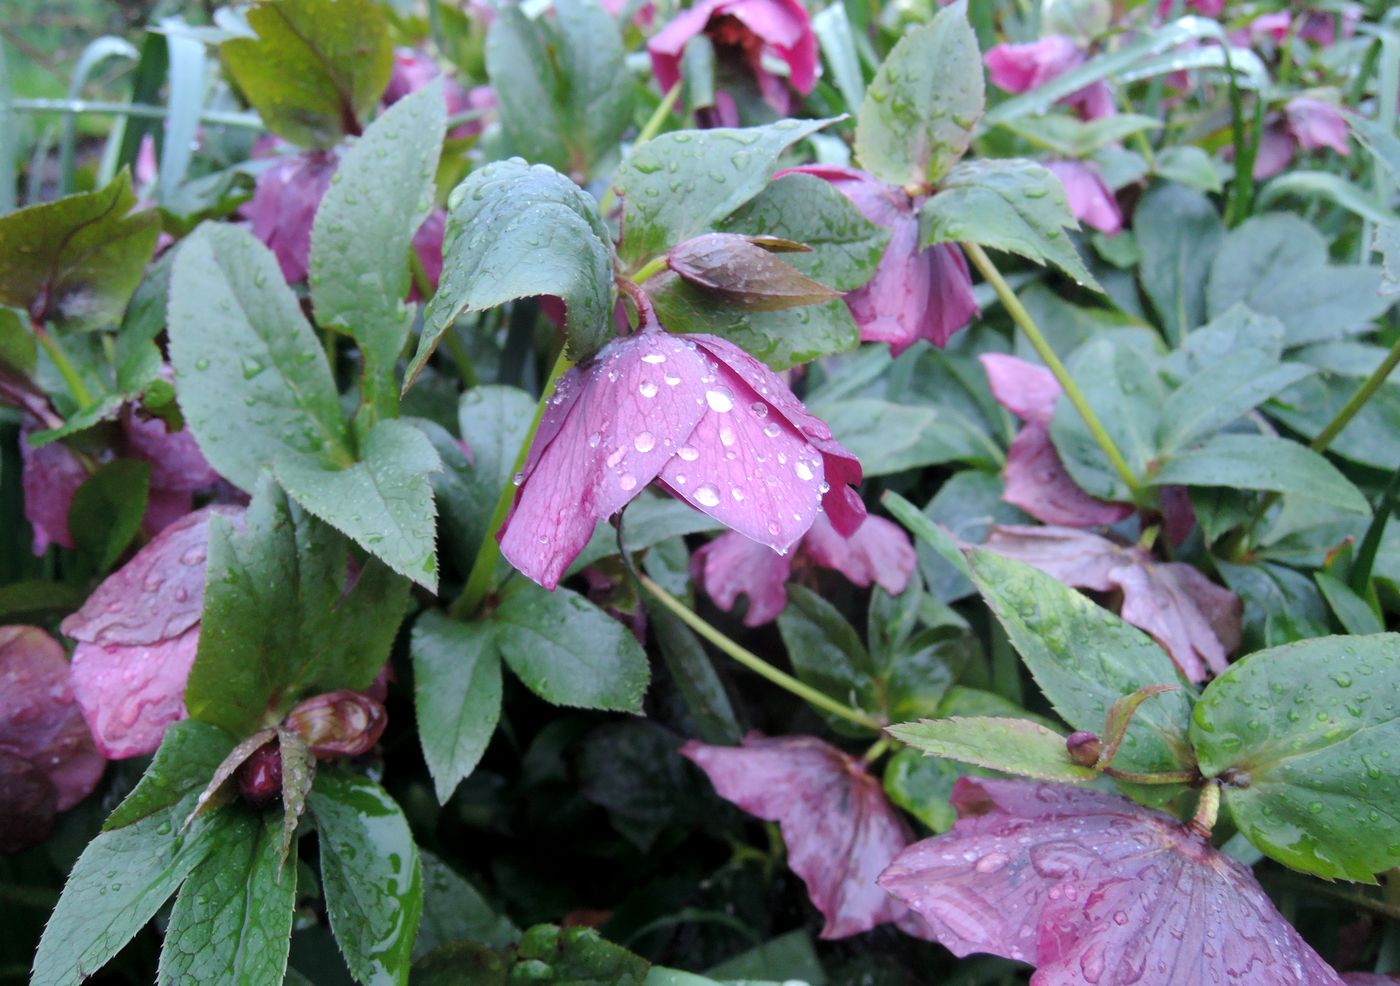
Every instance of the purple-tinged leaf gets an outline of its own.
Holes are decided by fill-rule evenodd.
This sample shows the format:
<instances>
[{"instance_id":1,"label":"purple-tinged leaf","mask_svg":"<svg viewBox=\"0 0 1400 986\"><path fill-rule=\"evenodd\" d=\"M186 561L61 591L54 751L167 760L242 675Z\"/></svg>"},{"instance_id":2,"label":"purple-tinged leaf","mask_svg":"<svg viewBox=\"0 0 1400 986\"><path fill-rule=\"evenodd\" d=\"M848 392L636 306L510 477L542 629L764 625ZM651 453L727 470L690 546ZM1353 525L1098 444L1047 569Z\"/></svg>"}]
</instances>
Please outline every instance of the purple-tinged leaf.
<instances>
[{"instance_id":1,"label":"purple-tinged leaf","mask_svg":"<svg viewBox=\"0 0 1400 986\"><path fill-rule=\"evenodd\" d=\"M720 747L689 741L680 751L704 770L720 795L754 816L779 823L788 851L789 866L805 883L810 899L827 920L820 937L828 939L846 937L905 916L905 909L876 887L875 878L908 841L909 832L884 795L880 782L867 772L862 762L819 740L804 736L772 738L750 733L739 747Z\"/></svg>"},{"instance_id":2,"label":"purple-tinged leaf","mask_svg":"<svg viewBox=\"0 0 1400 986\"><path fill-rule=\"evenodd\" d=\"M787 604L786 584L791 572L791 559L765 545L733 532L726 532L695 551L692 561L696 577L714 603L726 612L734 609L740 595L747 596L748 604L743 621L746 626L754 627L766 624L777 618Z\"/></svg>"},{"instance_id":3,"label":"purple-tinged leaf","mask_svg":"<svg viewBox=\"0 0 1400 986\"><path fill-rule=\"evenodd\" d=\"M34 449L22 435L20 442L25 515L33 530L33 550L35 555L43 555L51 543L72 549L75 545L68 528L68 513L76 491L89 476L88 471L74 453L61 443L55 442Z\"/></svg>"},{"instance_id":4,"label":"purple-tinged leaf","mask_svg":"<svg viewBox=\"0 0 1400 986\"><path fill-rule=\"evenodd\" d=\"M721 301L752 311L776 311L828 301L840 297L840 293L804 275L795 268L775 256L775 244L764 245L747 236L729 233L706 233L688 240L672 248L667 255L668 266L681 278L709 292Z\"/></svg>"},{"instance_id":5,"label":"purple-tinged leaf","mask_svg":"<svg viewBox=\"0 0 1400 986\"><path fill-rule=\"evenodd\" d=\"M196 625L183 633L153 644L104 646L96 643L79 643L74 652L72 666L72 688L100 752L114 760L151 753L158 747L168 724L185 718L184 691L198 646L199 630Z\"/></svg>"},{"instance_id":6,"label":"purple-tinged leaf","mask_svg":"<svg viewBox=\"0 0 1400 986\"><path fill-rule=\"evenodd\" d=\"M964 778L957 780L952 801L961 817L949 833L909 846L880 877L881 885L925 919L938 941L960 956L982 951L1037 965L1032 986L1196 986L1206 983L1263 986L1340 986L1341 980L1282 917L1249 871L1174 818L1107 794L1062 786Z\"/></svg>"},{"instance_id":7,"label":"purple-tinged leaf","mask_svg":"<svg viewBox=\"0 0 1400 986\"><path fill-rule=\"evenodd\" d=\"M839 571L854 584L863 587L876 583L891 595L898 595L904 591L917 563L917 556L909 537L903 528L884 518L871 516L849 537L839 535L824 516L819 516L803 541L801 549L806 556L821 566Z\"/></svg>"}]
</instances>

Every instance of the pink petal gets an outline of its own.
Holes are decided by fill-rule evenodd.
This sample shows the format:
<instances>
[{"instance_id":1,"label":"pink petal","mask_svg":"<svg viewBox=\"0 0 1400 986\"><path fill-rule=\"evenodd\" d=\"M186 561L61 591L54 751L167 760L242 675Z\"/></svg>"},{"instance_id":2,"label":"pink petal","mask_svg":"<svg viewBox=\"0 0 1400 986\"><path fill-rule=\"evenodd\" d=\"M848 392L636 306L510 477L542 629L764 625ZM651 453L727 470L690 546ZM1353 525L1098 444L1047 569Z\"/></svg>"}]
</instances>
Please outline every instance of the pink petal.
<instances>
[{"instance_id":1,"label":"pink petal","mask_svg":"<svg viewBox=\"0 0 1400 986\"><path fill-rule=\"evenodd\" d=\"M1226 654L1240 643L1241 602L1233 593L1211 582L1195 568L1185 563L1154 563L1140 553L1134 553L1135 564L1125 565L1115 571L1115 580L1124 593L1119 615L1125 620L1146 631L1164 647L1191 681L1202 681L1207 677L1206 668L1217 675L1227 668Z\"/></svg>"},{"instance_id":2,"label":"pink petal","mask_svg":"<svg viewBox=\"0 0 1400 986\"><path fill-rule=\"evenodd\" d=\"M789 558L760 543L734 532L728 532L720 535L697 550L692 559L694 570L707 595L723 610L732 611L740 595L748 597L748 607L743 620L746 626L756 627L775 620L787 604L785 585L790 575L791 563Z\"/></svg>"},{"instance_id":3,"label":"pink petal","mask_svg":"<svg viewBox=\"0 0 1400 986\"><path fill-rule=\"evenodd\" d=\"M1111 236L1121 231L1123 227L1123 218L1113 193L1106 185L1095 168L1078 160L1056 160L1046 162L1046 167L1058 177L1064 188L1071 211L1080 222Z\"/></svg>"},{"instance_id":4,"label":"pink petal","mask_svg":"<svg viewBox=\"0 0 1400 986\"><path fill-rule=\"evenodd\" d=\"M393 68L382 98L385 106L391 105L413 92L417 91L427 85L442 74L439 66L429 53L414 48L399 48L394 51Z\"/></svg>"},{"instance_id":5,"label":"pink petal","mask_svg":"<svg viewBox=\"0 0 1400 986\"><path fill-rule=\"evenodd\" d=\"M1341 981L1282 917L1248 871L1173 818L1110 795L1046 784L962 778L955 784L953 802L961 816L951 832L906 848L880 878L880 884L925 918L938 940L959 956L982 951L1036 964L1033 986L1077 986L1146 983L1156 986L1195 986L1206 982L1245 986L1340 986Z\"/></svg>"},{"instance_id":6,"label":"pink petal","mask_svg":"<svg viewBox=\"0 0 1400 986\"><path fill-rule=\"evenodd\" d=\"M100 751L109 758L118 759L151 753L158 747L168 724L186 717L182 694L198 647L199 631L196 625L180 635L154 644L105 646L94 643L80 643L73 654L72 683L74 694Z\"/></svg>"},{"instance_id":7,"label":"pink petal","mask_svg":"<svg viewBox=\"0 0 1400 986\"><path fill-rule=\"evenodd\" d=\"M412 238L411 246L422 266L428 282L435 291L437 289L443 267L443 241L445 229L446 212L441 209L435 209L427 217ZM422 296L415 282L410 286L409 301L422 300Z\"/></svg>"},{"instance_id":8,"label":"pink petal","mask_svg":"<svg viewBox=\"0 0 1400 986\"><path fill-rule=\"evenodd\" d=\"M573 368L561 380L534 439L513 508L499 536L503 555L523 573L551 590L592 535L598 521L615 514L649 484L690 437L706 408L704 378L709 374L702 355L687 341L653 330L615 341L605 346L589 364Z\"/></svg>"},{"instance_id":9,"label":"pink petal","mask_svg":"<svg viewBox=\"0 0 1400 986\"><path fill-rule=\"evenodd\" d=\"M1298 145L1295 136L1285 126L1278 124L1267 125L1260 138L1251 175L1257 180L1268 178L1284 170L1291 162Z\"/></svg>"},{"instance_id":10,"label":"pink petal","mask_svg":"<svg viewBox=\"0 0 1400 986\"><path fill-rule=\"evenodd\" d=\"M0 751L30 763L41 776L46 777L54 792L54 810L67 810L91 792L102 774L106 760L96 751L70 685L70 668L61 645L41 629L27 626L2 626L0 636ZM0 815L8 811L5 801L0 799Z\"/></svg>"},{"instance_id":11,"label":"pink petal","mask_svg":"<svg viewBox=\"0 0 1400 986\"><path fill-rule=\"evenodd\" d=\"M917 562L917 556L908 534L900 526L880 517L870 516L849 539L837 533L824 516L819 516L804 540L801 550L819 565L839 571L853 583L863 587L877 583L892 596L904 592Z\"/></svg>"},{"instance_id":12,"label":"pink petal","mask_svg":"<svg viewBox=\"0 0 1400 986\"><path fill-rule=\"evenodd\" d=\"M81 642L110 646L155 645L183 634L198 623L202 609L210 516L217 513L241 525L242 509L225 506L210 506L181 518L144 546L128 563L101 583L79 610L65 619L61 625L63 633Z\"/></svg>"},{"instance_id":13,"label":"pink petal","mask_svg":"<svg viewBox=\"0 0 1400 986\"><path fill-rule=\"evenodd\" d=\"M315 213L336 169L337 159L333 153L317 151L282 158L258 176L253 197L245 208L253 234L274 252L287 282L298 282L306 276L309 258L311 229Z\"/></svg>"},{"instance_id":14,"label":"pink petal","mask_svg":"<svg viewBox=\"0 0 1400 986\"><path fill-rule=\"evenodd\" d=\"M679 13L646 43L652 64L654 76L662 92L667 92L679 80L681 56L686 43L693 37L703 32L711 16L726 4L727 0L701 0L701 2Z\"/></svg>"},{"instance_id":15,"label":"pink petal","mask_svg":"<svg viewBox=\"0 0 1400 986\"><path fill-rule=\"evenodd\" d=\"M68 514L74 494L90 474L75 454L60 442L53 442L38 448L31 447L22 433L20 443L25 514L33 530L33 550L35 555L43 555L51 543L70 549L75 546L68 529Z\"/></svg>"},{"instance_id":16,"label":"pink petal","mask_svg":"<svg viewBox=\"0 0 1400 986\"><path fill-rule=\"evenodd\" d=\"M1291 28L1292 16L1287 10L1259 15L1253 19L1249 25L1248 32L1251 38L1256 41L1266 37L1270 38L1276 45L1281 44L1286 39Z\"/></svg>"},{"instance_id":17,"label":"pink petal","mask_svg":"<svg viewBox=\"0 0 1400 986\"><path fill-rule=\"evenodd\" d=\"M1071 586L1104 592L1116 587L1115 573L1123 564L1123 550L1119 545L1095 534L1065 527L1018 525L996 525L991 528L983 546L1001 555L1030 565Z\"/></svg>"},{"instance_id":18,"label":"pink petal","mask_svg":"<svg viewBox=\"0 0 1400 986\"><path fill-rule=\"evenodd\" d=\"M1303 148L1307 150L1316 150L1326 147L1343 156L1349 156L1348 125L1340 107L1332 103L1313 98L1300 96L1290 100L1284 109L1288 127Z\"/></svg>"},{"instance_id":19,"label":"pink petal","mask_svg":"<svg viewBox=\"0 0 1400 986\"><path fill-rule=\"evenodd\" d=\"M1079 527L1087 527L1115 523L1132 513L1131 505L1098 500L1081 489L1067 472L1045 425L1026 424L1009 447L1004 473L1005 485L1002 499L1045 523Z\"/></svg>"},{"instance_id":20,"label":"pink petal","mask_svg":"<svg viewBox=\"0 0 1400 986\"><path fill-rule=\"evenodd\" d=\"M142 530L147 537L153 538L191 512L193 505L193 497L190 493L153 490L149 492L146 510L142 522Z\"/></svg>"},{"instance_id":21,"label":"pink petal","mask_svg":"<svg viewBox=\"0 0 1400 986\"><path fill-rule=\"evenodd\" d=\"M988 378L989 387L995 400L1024 421L1048 426L1052 418L1056 402L1062 391L1052 372L1046 368L1006 354L988 353L979 357Z\"/></svg>"},{"instance_id":22,"label":"pink petal","mask_svg":"<svg viewBox=\"0 0 1400 986\"><path fill-rule=\"evenodd\" d=\"M1007 92L1020 93L1039 87L1083 63L1085 55L1071 39L1056 35L1051 35L1033 42L1018 44L1004 43L992 46L983 57L992 83Z\"/></svg>"},{"instance_id":23,"label":"pink petal","mask_svg":"<svg viewBox=\"0 0 1400 986\"><path fill-rule=\"evenodd\" d=\"M704 770L720 795L759 818L778 822L788 849L788 865L803 880L811 900L826 919L822 939L844 938L905 915L904 908L883 893L874 879L909 839L909 831L889 804L878 781L867 773L862 762L813 737L766 738L751 733L740 747L716 747L690 741L680 751Z\"/></svg>"},{"instance_id":24,"label":"pink petal","mask_svg":"<svg viewBox=\"0 0 1400 986\"><path fill-rule=\"evenodd\" d=\"M126 444L135 455L151 463L150 488L168 492L191 492L212 485L220 478L200 452L190 431L186 429L169 432L165 422L157 418L142 417L134 408L129 407L123 412L122 423Z\"/></svg>"},{"instance_id":25,"label":"pink petal","mask_svg":"<svg viewBox=\"0 0 1400 986\"><path fill-rule=\"evenodd\" d=\"M720 12L732 16L744 24L780 58L787 63L789 70L788 82L796 91L804 95L809 94L815 85L817 65L817 42L806 10L798 0L738 0L725 5Z\"/></svg>"},{"instance_id":26,"label":"pink petal","mask_svg":"<svg viewBox=\"0 0 1400 986\"><path fill-rule=\"evenodd\" d=\"M790 174L805 174L820 178L832 185L852 202L871 223L891 228L898 222L913 215L912 200L903 190L887 185L866 172L857 169L835 165L812 164L786 169L775 174L773 181Z\"/></svg>"}]
</instances>

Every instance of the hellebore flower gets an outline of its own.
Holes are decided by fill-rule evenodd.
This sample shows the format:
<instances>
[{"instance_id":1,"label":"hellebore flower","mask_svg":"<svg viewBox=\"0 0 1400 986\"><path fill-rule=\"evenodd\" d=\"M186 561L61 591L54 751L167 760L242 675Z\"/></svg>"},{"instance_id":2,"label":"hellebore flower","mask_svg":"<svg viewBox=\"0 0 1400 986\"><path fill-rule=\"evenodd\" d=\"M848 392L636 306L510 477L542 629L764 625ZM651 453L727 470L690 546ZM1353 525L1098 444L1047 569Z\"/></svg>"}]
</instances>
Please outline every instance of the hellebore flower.
<instances>
[{"instance_id":1,"label":"hellebore flower","mask_svg":"<svg viewBox=\"0 0 1400 986\"><path fill-rule=\"evenodd\" d=\"M1003 556L1029 564L1071 586L1098 592L1121 591L1120 617L1154 637L1188 678L1198 683L1207 677L1207 669L1218 674L1227 668L1226 655L1240 645L1242 604L1232 592L1213 583L1191 565L1178 562L1157 562L1148 552L1136 547L1124 547L1090 532L1050 526L998 525L992 527L983 546Z\"/></svg>"},{"instance_id":2,"label":"hellebore flower","mask_svg":"<svg viewBox=\"0 0 1400 986\"><path fill-rule=\"evenodd\" d=\"M313 151L280 158L258 176L253 196L244 211L254 235L273 252L287 281L292 284L305 278L308 270L312 226L317 209L330 184L338 163L333 151Z\"/></svg>"},{"instance_id":3,"label":"hellebore flower","mask_svg":"<svg viewBox=\"0 0 1400 986\"><path fill-rule=\"evenodd\" d=\"M741 594L748 597L748 607L743 621L746 626L759 626L774 620L787 605L785 585L790 580L793 569L807 562L840 572L854 584L863 587L876 583L893 596L904 591L918 559L906 531L884 518L869 516L850 538L837 533L824 516L819 516L792 555L782 555L768 547L731 532L720 535L697 550L692 559L695 576L712 600L724 610L732 610Z\"/></svg>"},{"instance_id":4,"label":"hellebore flower","mask_svg":"<svg viewBox=\"0 0 1400 986\"><path fill-rule=\"evenodd\" d=\"M204 591L209 519L215 512L241 524L242 509L228 506L211 506L185 516L152 539L125 565L102 582L79 610L63 621L61 631L78 641L72 664L74 694L100 751L109 758L118 759L154 752L170 723L185 717L183 692L197 649Z\"/></svg>"},{"instance_id":5,"label":"hellebore flower","mask_svg":"<svg viewBox=\"0 0 1400 986\"><path fill-rule=\"evenodd\" d=\"M960 817L950 832L918 843L903 851L880 877L878 883L926 920L937 940L959 957L987 952L1037 966L1031 986L1124 986L1149 983L1153 986L1341 986L1342 980L1289 925L1246 867L1212 847L1208 839L1171 817L1114 795L1050 784L963 777L955 783L952 802Z\"/></svg>"},{"instance_id":6,"label":"hellebore flower","mask_svg":"<svg viewBox=\"0 0 1400 986\"><path fill-rule=\"evenodd\" d=\"M1346 3L1341 5L1340 14L1330 10L1310 10L1302 15L1303 19L1298 30L1298 37L1324 47L1330 47L1336 43L1338 24L1340 20L1341 38L1349 38L1353 36L1359 23L1363 12L1360 3Z\"/></svg>"},{"instance_id":7,"label":"hellebore flower","mask_svg":"<svg viewBox=\"0 0 1400 986\"><path fill-rule=\"evenodd\" d=\"M387 714L381 702L368 694L344 689L314 696L298 704L285 716L284 725L299 734L316 758L323 761L364 755L377 743L387 724Z\"/></svg>"},{"instance_id":8,"label":"hellebore flower","mask_svg":"<svg viewBox=\"0 0 1400 986\"><path fill-rule=\"evenodd\" d=\"M705 334L674 336L658 329L646 314L642 331L606 344L594 358L564 374L550 399L520 475L514 505L499 535L502 553L519 571L552 590L593 533L597 522L618 512L654 479L697 509L747 537L784 552L804 534L824 508L835 530L850 535L865 517L865 508L852 485L861 481L860 463L833 439L827 425L809 412L773 371L733 343Z\"/></svg>"},{"instance_id":9,"label":"hellebore flower","mask_svg":"<svg viewBox=\"0 0 1400 986\"><path fill-rule=\"evenodd\" d=\"M910 830L888 802L880 782L869 774L863 762L811 736L769 738L751 732L739 747L712 746L690 740L679 751L704 771L720 795L755 817L778 822L787 848L789 866L803 881L812 902L825 918L821 939L841 938L864 932L883 922L897 921L916 934L927 933L905 908L880 890L874 880L911 838Z\"/></svg>"},{"instance_id":10,"label":"hellebore flower","mask_svg":"<svg viewBox=\"0 0 1400 986\"><path fill-rule=\"evenodd\" d=\"M655 77L662 91L668 91L680 78L680 65L685 44L695 36L706 33L714 44L718 61L741 62L752 74L765 101L781 115L789 115L794 104L789 87L804 96L814 89L818 67L817 44L805 7L797 0L704 0L678 14L647 43ZM786 62L789 72L786 82L763 66L764 55Z\"/></svg>"},{"instance_id":11,"label":"hellebore flower","mask_svg":"<svg viewBox=\"0 0 1400 986\"><path fill-rule=\"evenodd\" d=\"M1298 149L1313 151L1329 148L1342 156L1349 156L1348 127L1341 108L1329 101L1300 95L1287 103L1281 116L1273 117L1261 133L1252 171L1254 179L1264 179L1280 172L1291 163ZM1233 148L1226 147L1226 157L1233 157Z\"/></svg>"},{"instance_id":12,"label":"hellebore flower","mask_svg":"<svg viewBox=\"0 0 1400 986\"><path fill-rule=\"evenodd\" d=\"M470 110L492 110L496 104L494 90L488 86L480 86L467 89L450 76L446 78L439 63L428 53L413 48L400 48L395 51L393 69L382 97L383 104L387 107L443 76L443 94L448 117ZM448 139L466 139L480 134L484 128L484 119L478 118L459 125L447 133Z\"/></svg>"},{"instance_id":13,"label":"hellebore flower","mask_svg":"<svg viewBox=\"0 0 1400 986\"><path fill-rule=\"evenodd\" d=\"M919 249L919 210L925 198L909 196L903 189L884 184L866 172L840 166L810 165L779 172L778 177L792 173L809 174L827 181L856 205L866 219L893 231L875 272L868 284L844 295L863 341L887 342L896 356L922 338L941 348L978 313L968 266L960 248L952 242Z\"/></svg>"},{"instance_id":14,"label":"hellebore flower","mask_svg":"<svg viewBox=\"0 0 1400 986\"><path fill-rule=\"evenodd\" d=\"M77 490L89 476L89 472L75 454L61 442L53 442L37 448L28 444L27 428L22 431L19 443L22 467L21 483L24 495L25 515L33 531L32 551L36 556L43 555L52 543L70 549L76 547L68 528L68 513Z\"/></svg>"},{"instance_id":15,"label":"hellebore flower","mask_svg":"<svg viewBox=\"0 0 1400 986\"><path fill-rule=\"evenodd\" d=\"M55 813L69 809L92 791L104 770L105 761L96 749L72 694L69 665L61 645L37 626L0 626L0 855L16 852L43 841L49 835Z\"/></svg>"},{"instance_id":16,"label":"hellebore flower","mask_svg":"<svg viewBox=\"0 0 1400 986\"><path fill-rule=\"evenodd\" d=\"M1050 35L1033 42L1018 44L1002 43L989 48L983 59L993 84L1008 92L1017 94L1033 90L1078 67L1086 61L1087 54L1067 36ZM1100 80L1061 99L1061 103L1072 108L1082 120L1091 120L1114 115L1115 109L1112 94L1106 82Z\"/></svg>"},{"instance_id":17,"label":"hellebore flower","mask_svg":"<svg viewBox=\"0 0 1400 986\"><path fill-rule=\"evenodd\" d=\"M1045 162L1045 166L1058 178L1064 188L1070 209L1077 220L1109 236L1118 234L1123 229L1123 217L1113 193L1104 182L1098 171L1093 165L1077 160L1053 160Z\"/></svg>"},{"instance_id":18,"label":"hellebore flower","mask_svg":"<svg viewBox=\"0 0 1400 986\"><path fill-rule=\"evenodd\" d=\"M1158 9L1158 16L1167 17L1171 15L1175 6L1180 2L1182 12L1189 10L1208 17L1219 17L1224 10L1225 0L1187 0L1183 3L1179 0L1159 0Z\"/></svg>"}]
</instances>

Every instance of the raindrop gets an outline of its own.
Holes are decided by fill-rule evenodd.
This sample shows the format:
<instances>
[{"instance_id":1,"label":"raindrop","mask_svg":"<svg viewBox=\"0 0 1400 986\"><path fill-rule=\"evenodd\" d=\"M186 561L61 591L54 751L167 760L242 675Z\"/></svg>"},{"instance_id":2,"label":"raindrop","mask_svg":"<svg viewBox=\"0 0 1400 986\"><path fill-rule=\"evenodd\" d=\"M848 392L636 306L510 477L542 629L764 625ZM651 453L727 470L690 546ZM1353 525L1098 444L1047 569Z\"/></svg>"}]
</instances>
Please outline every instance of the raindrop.
<instances>
[{"instance_id":1,"label":"raindrop","mask_svg":"<svg viewBox=\"0 0 1400 986\"><path fill-rule=\"evenodd\" d=\"M756 401L750 407L752 413L759 418L765 418L768 412L768 407L764 402Z\"/></svg>"},{"instance_id":2,"label":"raindrop","mask_svg":"<svg viewBox=\"0 0 1400 986\"><path fill-rule=\"evenodd\" d=\"M512 482L514 486L519 487L524 482L524 476L523 472L516 472L512 477Z\"/></svg>"},{"instance_id":3,"label":"raindrop","mask_svg":"<svg viewBox=\"0 0 1400 986\"><path fill-rule=\"evenodd\" d=\"M588 438L587 442L590 448L597 448L601 440L601 434L598 432L593 432Z\"/></svg>"},{"instance_id":4,"label":"raindrop","mask_svg":"<svg viewBox=\"0 0 1400 986\"><path fill-rule=\"evenodd\" d=\"M678 449L676 454L682 461L694 461L698 458L699 454L698 450L693 447L687 445Z\"/></svg>"},{"instance_id":5,"label":"raindrop","mask_svg":"<svg viewBox=\"0 0 1400 986\"><path fill-rule=\"evenodd\" d=\"M694 494L695 501L704 506L709 507L713 507L718 505L719 501L717 490L710 484L705 484L697 488Z\"/></svg>"},{"instance_id":6,"label":"raindrop","mask_svg":"<svg viewBox=\"0 0 1400 986\"><path fill-rule=\"evenodd\" d=\"M649 399L654 397L658 391L656 384L650 381L644 381L638 386L638 391L643 398Z\"/></svg>"},{"instance_id":7,"label":"raindrop","mask_svg":"<svg viewBox=\"0 0 1400 986\"><path fill-rule=\"evenodd\" d=\"M655 437L649 432L644 431L638 434L634 440L634 446L637 451L641 453L647 453L655 447Z\"/></svg>"},{"instance_id":8,"label":"raindrop","mask_svg":"<svg viewBox=\"0 0 1400 986\"><path fill-rule=\"evenodd\" d=\"M706 391L706 399L710 408L717 413L724 413L730 411L734 405L732 392L728 388L719 387Z\"/></svg>"},{"instance_id":9,"label":"raindrop","mask_svg":"<svg viewBox=\"0 0 1400 986\"><path fill-rule=\"evenodd\" d=\"M805 481L809 481L813 479L814 475L806 462L802 460L798 460L794 466L794 472L799 479Z\"/></svg>"},{"instance_id":10,"label":"raindrop","mask_svg":"<svg viewBox=\"0 0 1400 986\"><path fill-rule=\"evenodd\" d=\"M769 438L776 438L781 430L778 424L773 422L771 422L763 428L764 435Z\"/></svg>"},{"instance_id":11,"label":"raindrop","mask_svg":"<svg viewBox=\"0 0 1400 986\"><path fill-rule=\"evenodd\" d=\"M651 364L658 364L666 362L666 357L659 353L649 353L641 357L642 361Z\"/></svg>"},{"instance_id":12,"label":"raindrop","mask_svg":"<svg viewBox=\"0 0 1400 986\"><path fill-rule=\"evenodd\" d=\"M636 478L630 474L624 474L619 480L619 485L622 490L627 491L633 490L637 484Z\"/></svg>"}]
</instances>

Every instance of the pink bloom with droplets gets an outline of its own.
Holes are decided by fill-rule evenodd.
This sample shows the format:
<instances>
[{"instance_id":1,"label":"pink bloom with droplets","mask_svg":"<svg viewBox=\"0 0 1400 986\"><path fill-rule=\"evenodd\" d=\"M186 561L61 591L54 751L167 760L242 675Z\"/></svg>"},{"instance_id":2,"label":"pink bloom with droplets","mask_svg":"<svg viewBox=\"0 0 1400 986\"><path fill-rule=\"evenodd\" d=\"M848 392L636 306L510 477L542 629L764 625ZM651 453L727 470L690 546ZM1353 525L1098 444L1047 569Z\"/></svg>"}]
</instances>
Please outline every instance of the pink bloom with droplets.
<instances>
[{"instance_id":1,"label":"pink bloom with droplets","mask_svg":"<svg viewBox=\"0 0 1400 986\"><path fill-rule=\"evenodd\" d=\"M1019 44L1001 43L989 49L983 59L993 84L1007 92L1019 94L1038 88L1083 64L1087 59L1086 53L1069 37L1051 35L1032 42ZM1098 81L1063 98L1060 102L1070 107L1085 121L1115 115L1112 93L1105 81Z\"/></svg>"},{"instance_id":2,"label":"pink bloom with droplets","mask_svg":"<svg viewBox=\"0 0 1400 986\"><path fill-rule=\"evenodd\" d=\"M597 522L617 513L654 479L676 496L744 536L785 551L807 531L823 509L837 531L854 532L866 515L864 506L852 485L861 481L860 463L833 439L826 424L809 412L772 370L734 344L708 334L674 336L658 329L647 313L642 332L610 342L594 358L564 374L549 401L528 455L511 512L498 535L503 555L525 575L552 590L593 533Z\"/></svg>"},{"instance_id":3,"label":"pink bloom with droplets","mask_svg":"<svg viewBox=\"0 0 1400 986\"><path fill-rule=\"evenodd\" d=\"M664 93L680 79L680 64L686 42L702 33L711 37L718 59L742 62L753 75L765 100L783 116L794 110L793 90L805 96L814 89L818 67L817 44L805 7L797 0L704 0L681 12L646 43L656 81ZM783 61L790 71L785 79L769 71L762 63L765 56Z\"/></svg>"},{"instance_id":4,"label":"pink bloom with droplets","mask_svg":"<svg viewBox=\"0 0 1400 986\"><path fill-rule=\"evenodd\" d=\"M1082 223L1110 236L1118 234L1123 229L1123 218L1115 197L1093 165L1077 160L1055 160L1046 162L1045 166L1059 179L1065 191L1069 206L1076 219Z\"/></svg>"},{"instance_id":5,"label":"pink bloom with droplets","mask_svg":"<svg viewBox=\"0 0 1400 986\"><path fill-rule=\"evenodd\" d=\"M289 283L301 281L308 272L311 231L316 211L330 184L338 162L333 152L313 151L281 158L258 176L253 197L244 209L254 235L274 253L284 276Z\"/></svg>"},{"instance_id":6,"label":"pink bloom with droplets","mask_svg":"<svg viewBox=\"0 0 1400 986\"><path fill-rule=\"evenodd\" d=\"M978 312L967 262L957 244L939 244L919 249L919 210L925 197L911 197L902 189L889 186L863 171L832 165L809 165L780 172L775 178L794 173L808 174L826 180L851 201L869 221L891 230L891 236L871 281L844 296L864 341L887 342L896 356L922 338L941 348L954 333L966 327Z\"/></svg>"},{"instance_id":7,"label":"pink bloom with droplets","mask_svg":"<svg viewBox=\"0 0 1400 986\"><path fill-rule=\"evenodd\" d=\"M935 939L959 957L986 952L1037 966L1031 986L1112 986L1129 983L1156 986L1342 986L1342 980L1290 926L1246 867L1214 848L1208 839L1175 819L1114 795L1057 785L963 777L955 783L952 802L960 817L950 832L907 847L880 877L879 884L925 919Z\"/></svg>"}]
</instances>

